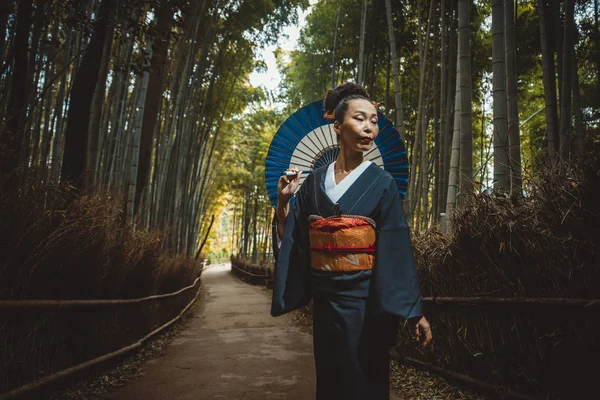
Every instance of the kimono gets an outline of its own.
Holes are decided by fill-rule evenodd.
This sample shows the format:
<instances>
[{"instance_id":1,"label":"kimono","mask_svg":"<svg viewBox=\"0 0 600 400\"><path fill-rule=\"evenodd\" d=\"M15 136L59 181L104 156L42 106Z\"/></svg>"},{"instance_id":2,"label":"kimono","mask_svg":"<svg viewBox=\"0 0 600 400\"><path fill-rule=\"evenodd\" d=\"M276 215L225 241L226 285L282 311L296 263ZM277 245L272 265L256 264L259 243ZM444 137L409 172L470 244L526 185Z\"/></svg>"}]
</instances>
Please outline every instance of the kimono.
<instances>
[{"instance_id":1,"label":"kimono","mask_svg":"<svg viewBox=\"0 0 600 400\"><path fill-rule=\"evenodd\" d=\"M313 338L317 387L316 399L371 400L389 399L389 350L396 340L399 318L414 318L422 315L422 301L408 229L396 183L391 175L373 163L369 164L334 204L326 189L327 166L317 169L306 178L291 203L280 248L275 248L276 255L275 278L271 310L274 317L304 306L313 301ZM374 265L372 269L349 272L328 271L311 268L309 233L309 216L331 217L337 213L366 217L375 221L376 239L374 254ZM276 236L276 222L273 229Z\"/></svg>"}]
</instances>

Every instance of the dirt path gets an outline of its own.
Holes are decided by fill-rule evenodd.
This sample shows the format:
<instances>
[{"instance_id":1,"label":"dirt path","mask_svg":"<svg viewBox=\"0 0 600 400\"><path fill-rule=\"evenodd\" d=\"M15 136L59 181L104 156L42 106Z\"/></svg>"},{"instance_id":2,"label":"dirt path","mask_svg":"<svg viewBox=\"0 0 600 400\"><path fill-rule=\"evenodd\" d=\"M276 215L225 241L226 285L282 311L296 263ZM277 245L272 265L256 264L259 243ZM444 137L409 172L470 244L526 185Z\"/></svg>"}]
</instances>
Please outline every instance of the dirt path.
<instances>
[{"instance_id":1,"label":"dirt path","mask_svg":"<svg viewBox=\"0 0 600 400\"><path fill-rule=\"evenodd\" d=\"M114 400L139 400L259 399L314 399L315 382L312 349L312 337L298 328L290 315L274 318L269 315L270 301L269 293L264 288L245 284L231 275L229 263L211 266L204 272L197 315L190 319L189 324L167 348L163 357L148 362L143 368L143 376L130 382L124 387L112 392L110 398Z\"/></svg>"}]
</instances>

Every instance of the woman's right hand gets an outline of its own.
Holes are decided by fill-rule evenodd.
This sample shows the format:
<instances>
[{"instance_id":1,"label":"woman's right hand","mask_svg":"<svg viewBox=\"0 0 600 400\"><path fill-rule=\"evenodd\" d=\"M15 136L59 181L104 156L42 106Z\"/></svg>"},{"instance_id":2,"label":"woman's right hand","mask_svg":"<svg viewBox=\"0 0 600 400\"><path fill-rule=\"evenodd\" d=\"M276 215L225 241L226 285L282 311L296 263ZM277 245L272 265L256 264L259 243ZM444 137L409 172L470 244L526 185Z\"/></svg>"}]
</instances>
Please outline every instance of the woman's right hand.
<instances>
[{"instance_id":1,"label":"woman's right hand","mask_svg":"<svg viewBox=\"0 0 600 400\"><path fill-rule=\"evenodd\" d=\"M296 172L296 175L288 176L282 175L279 180L277 189L278 197L278 201L280 201L284 204L281 205L286 205L295 193L300 183L302 172L296 168L291 168L286 171L291 171Z\"/></svg>"}]
</instances>

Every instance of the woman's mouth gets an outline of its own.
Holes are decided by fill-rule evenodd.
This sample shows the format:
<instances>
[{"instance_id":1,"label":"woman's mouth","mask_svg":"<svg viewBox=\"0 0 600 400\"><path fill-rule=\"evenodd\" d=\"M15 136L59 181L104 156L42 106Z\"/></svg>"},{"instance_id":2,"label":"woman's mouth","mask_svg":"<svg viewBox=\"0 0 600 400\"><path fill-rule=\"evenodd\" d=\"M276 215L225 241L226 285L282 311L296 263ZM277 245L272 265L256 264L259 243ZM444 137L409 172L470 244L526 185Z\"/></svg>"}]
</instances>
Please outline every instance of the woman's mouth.
<instances>
[{"instance_id":1,"label":"woman's mouth","mask_svg":"<svg viewBox=\"0 0 600 400\"><path fill-rule=\"evenodd\" d=\"M370 144L373 140L374 139L368 138L362 138L361 141L361 143L368 144Z\"/></svg>"}]
</instances>

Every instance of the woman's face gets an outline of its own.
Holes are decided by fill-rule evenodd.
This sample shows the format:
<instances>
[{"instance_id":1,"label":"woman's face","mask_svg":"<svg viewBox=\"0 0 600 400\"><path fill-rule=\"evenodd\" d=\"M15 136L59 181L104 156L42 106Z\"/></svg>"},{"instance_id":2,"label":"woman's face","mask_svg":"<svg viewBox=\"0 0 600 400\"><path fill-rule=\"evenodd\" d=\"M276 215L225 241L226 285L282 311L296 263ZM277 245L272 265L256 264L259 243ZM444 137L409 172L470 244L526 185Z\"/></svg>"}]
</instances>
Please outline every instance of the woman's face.
<instances>
[{"instance_id":1,"label":"woman's face","mask_svg":"<svg viewBox=\"0 0 600 400\"><path fill-rule=\"evenodd\" d=\"M340 146L345 149L358 152L362 152L370 150L373 142L379 133L377 112L374 106L370 101L363 99L353 99L348 104L348 108L344 115L343 121L340 125L337 121L334 125L334 129L340 138Z\"/></svg>"}]
</instances>

